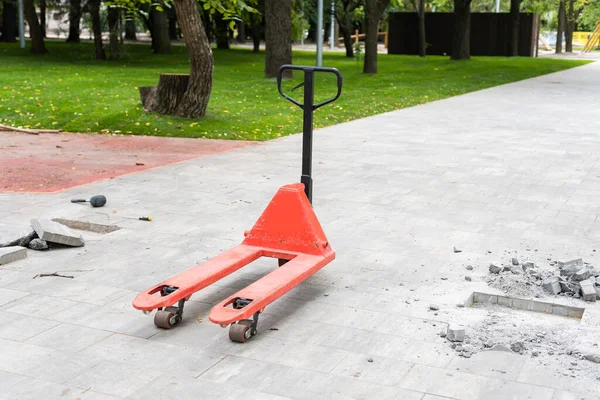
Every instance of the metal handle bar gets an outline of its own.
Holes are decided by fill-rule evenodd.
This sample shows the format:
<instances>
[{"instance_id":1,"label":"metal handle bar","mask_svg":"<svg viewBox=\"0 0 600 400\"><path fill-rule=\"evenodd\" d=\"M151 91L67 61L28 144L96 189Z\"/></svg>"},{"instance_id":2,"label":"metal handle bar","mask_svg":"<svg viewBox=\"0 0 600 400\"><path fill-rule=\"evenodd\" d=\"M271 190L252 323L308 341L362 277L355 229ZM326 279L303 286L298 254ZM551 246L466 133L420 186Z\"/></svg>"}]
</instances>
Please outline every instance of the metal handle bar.
<instances>
[{"instance_id":1,"label":"metal handle bar","mask_svg":"<svg viewBox=\"0 0 600 400\"><path fill-rule=\"evenodd\" d=\"M342 74L335 68L304 66L297 66L286 64L287 65L282 65L278 71L277 76L278 91L283 97L303 109L305 105L301 103L284 93L281 88L283 72L286 70L297 70L307 72L307 71L333 73L337 78L337 93L335 97L326 101L317 104L312 107L313 111L319 108L335 101L341 96L342 90ZM304 84L300 84L298 87Z\"/></svg>"}]
</instances>

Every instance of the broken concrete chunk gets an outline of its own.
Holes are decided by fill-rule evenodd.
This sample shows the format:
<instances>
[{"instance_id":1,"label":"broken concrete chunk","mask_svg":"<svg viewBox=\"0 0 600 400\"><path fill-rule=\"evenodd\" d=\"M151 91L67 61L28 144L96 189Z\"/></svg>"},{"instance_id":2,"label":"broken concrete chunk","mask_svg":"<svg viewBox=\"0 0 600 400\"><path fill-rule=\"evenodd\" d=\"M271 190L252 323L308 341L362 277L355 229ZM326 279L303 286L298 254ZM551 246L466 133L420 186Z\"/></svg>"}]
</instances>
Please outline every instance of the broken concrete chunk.
<instances>
[{"instance_id":1,"label":"broken concrete chunk","mask_svg":"<svg viewBox=\"0 0 600 400\"><path fill-rule=\"evenodd\" d=\"M589 278L589 271L585 268L580 268L571 278L571 280L577 282L583 281Z\"/></svg>"},{"instance_id":2,"label":"broken concrete chunk","mask_svg":"<svg viewBox=\"0 0 600 400\"><path fill-rule=\"evenodd\" d=\"M521 342L516 342L510 345L511 350L517 353L522 354L526 349L523 343Z\"/></svg>"},{"instance_id":3,"label":"broken concrete chunk","mask_svg":"<svg viewBox=\"0 0 600 400\"><path fill-rule=\"evenodd\" d=\"M36 238L31 241L28 246L30 249L37 250L43 250L48 249L48 245L46 241L42 240L43 239Z\"/></svg>"},{"instance_id":4,"label":"broken concrete chunk","mask_svg":"<svg viewBox=\"0 0 600 400\"><path fill-rule=\"evenodd\" d=\"M517 266L519 265L519 262L517 258L512 258L511 263L512 261L512 265Z\"/></svg>"},{"instance_id":5,"label":"broken concrete chunk","mask_svg":"<svg viewBox=\"0 0 600 400\"><path fill-rule=\"evenodd\" d=\"M589 355L585 355L584 358L589 361L600 364L600 355L592 354L587 354Z\"/></svg>"},{"instance_id":6,"label":"broken concrete chunk","mask_svg":"<svg viewBox=\"0 0 600 400\"><path fill-rule=\"evenodd\" d=\"M27 247L29 243L32 239L37 238L37 233L34 231L18 239L2 244L0 244L0 247L12 247L14 246Z\"/></svg>"},{"instance_id":7,"label":"broken concrete chunk","mask_svg":"<svg viewBox=\"0 0 600 400\"><path fill-rule=\"evenodd\" d=\"M31 225L36 232L40 239L50 242L76 247L80 247L84 245L83 237L66 226L50 220L46 218L31 219Z\"/></svg>"},{"instance_id":8,"label":"broken concrete chunk","mask_svg":"<svg viewBox=\"0 0 600 400\"><path fill-rule=\"evenodd\" d=\"M499 274L502 269L502 268L498 266L493 263L491 263L489 267L489 271L492 273L497 274Z\"/></svg>"},{"instance_id":9,"label":"broken concrete chunk","mask_svg":"<svg viewBox=\"0 0 600 400\"><path fill-rule=\"evenodd\" d=\"M600 277L597 277L596 280L596 285L599 286L600 286Z\"/></svg>"},{"instance_id":10,"label":"broken concrete chunk","mask_svg":"<svg viewBox=\"0 0 600 400\"><path fill-rule=\"evenodd\" d=\"M544 290L549 293L555 295L561 292L561 287L560 282L558 277L552 277L543 281L542 285Z\"/></svg>"},{"instance_id":11,"label":"broken concrete chunk","mask_svg":"<svg viewBox=\"0 0 600 400\"><path fill-rule=\"evenodd\" d=\"M562 268L567 268L575 266L580 267L584 265L582 259L580 258L576 259L567 261L558 261L558 264L559 268L564 269Z\"/></svg>"},{"instance_id":12,"label":"broken concrete chunk","mask_svg":"<svg viewBox=\"0 0 600 400\"><path fill-rule=\"evenodd\" d=\"M6 247L0 248L0 265L7 264L17 260L22 259L27 257L27 250L25 247L17 246Z\"/></svg>"},{"instance_id":13,"label":"broken concrete chunk","mask_svg":"<svg viewBox=\"0 0 600 400\"><path fill-rule=\"evenodd\" d=\"M467 265L466 268L468 270L473 270L473 266L471 265Z\"/></svg>"},{"instance_id":14,"label":"broken concrete chunk","mask_svg":"<svg viewBox=\"0 0 600 400\"><path fill-rule=\"evenodd\" d=\"M574 293L577 289L576 284L571 283L566 281L561 281L560 284L561 288L561 292L570 293Z\"/></svg>"},{"instance_id":15,"label":"broken concrete chunk","mask_svg":"<svg viewBox=\"0 0 600 400\"><path fill-rule=\"evenodd\" d=\"M594 287L595 290L597 295L596 298L598 300L600 300L600 287Z\"/></svg>"},{"instance_id":16,"label":"broken concrete chunk","mask_svg":"<svg viewBox=\"0 0 600 400\"><path fill-rule=\"evenodd\" d=\"M434 304L430 304L429 307L430 310L435 311L439 310L440 307L438 305Z\"/></svg>"},{"instance_id":17,"label":"broken concrete chunk","mask_svg":"<svg viewBox=\"0 0 600 400\"><path fill-rule=\"evenodd\" d=\"M456 342L463 342L465 338L465 331L464 327L459 325L453 324L452 324L448 326L447 331L446 337L449 341Z\"/></svg>"},{"instance_id":18,"label":"broken concrete chunk","mask_svg":"<svg viewBox=\"0 0 600 400\"><path fill-rule=\"evenodd\" d=\"M595 302L597 297L597 293L594 286L591 281L588 280L580 282L581 291L581 295L584 301Z\"/></svg>"},{"instance_id":19,"label":"broken concrete chunk","mask_svg":"<svg viewBox=\"0 0 600 400\"><path fill-rule=\"evenodd\" d=\"M471 280L472 282L472 278L469 276L465 276L465 280L470 282Z\"/></svg>"}]
</instances>

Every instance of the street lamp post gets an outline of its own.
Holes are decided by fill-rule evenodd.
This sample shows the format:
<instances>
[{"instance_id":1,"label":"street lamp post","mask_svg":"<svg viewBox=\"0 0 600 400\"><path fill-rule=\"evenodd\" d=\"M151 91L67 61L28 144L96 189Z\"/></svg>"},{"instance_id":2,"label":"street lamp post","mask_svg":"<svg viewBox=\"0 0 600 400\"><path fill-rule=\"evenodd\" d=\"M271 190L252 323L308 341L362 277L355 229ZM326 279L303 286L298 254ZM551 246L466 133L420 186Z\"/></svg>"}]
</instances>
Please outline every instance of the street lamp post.
<instances>
[{"instance_id":1,"label":"street lamp post","mask_svg":"<svg viewBox=\"0 0 600 400\"><path fill-rule=\"evenodd\" d=\"M23 0L19 0L18 3L18 10L19 26L20 46L21 48L25 48L25 44L24 23L24 13Z\"/></svg>"},{"instance_id":2,"label":"street lamp post","mask_svg":"<svg viewBox=\"0 0 600 400\"><path fill-rule=\"evenodd\" d=\"M317 66L320 67L322 66L323 46L323 0L318 0L317 15Z\"/></svg>"}]
</instances>

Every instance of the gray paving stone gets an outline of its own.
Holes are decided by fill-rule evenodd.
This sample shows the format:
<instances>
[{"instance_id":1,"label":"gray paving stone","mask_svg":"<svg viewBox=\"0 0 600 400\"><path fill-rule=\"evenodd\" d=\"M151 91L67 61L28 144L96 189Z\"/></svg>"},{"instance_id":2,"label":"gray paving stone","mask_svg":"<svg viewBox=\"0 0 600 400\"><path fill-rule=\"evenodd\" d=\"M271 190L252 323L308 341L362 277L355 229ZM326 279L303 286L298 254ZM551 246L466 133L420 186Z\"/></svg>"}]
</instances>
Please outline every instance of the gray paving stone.
<instances>
[{"instance_id":1,"label":"gray paving stone","mask_svg":"<svg viewBox=\"0 0 600 400\"><path fill-rule=\"evenodd\" d=\"M27 340L27 343L63 351L77 352L81 351L113 334L112 332L78 326L67 324L62 324L52 321L47 321L56 326L36 335ZM0 335L2 334L0 330Z\"/></svg>"},{"instance_id":2,"label":"gray paving stone","mask_svg":"<svg viewBox=\"0 0 600 400\"><path fill-rule=\"evenodd\" d=\"M0 306L4 305L25 297L29 295L30 293L10 289L0 288Z\"/></svg>"},{"instance_id":3,"label":"gray paving stone","mask_svg":"<svg viewBox=\"0 0 600 400\"><path fill-rule=\"evenodd\" d=\"M359 379L369 382L387 386L397 386L413 365L412 363L405 362L383 357L373 357L363 354L351 353L338 364L331 372L333 375Z\"/></svg>"},{"instance_id":4,"label":"gray paving stone","mask_svg":"<svg viewBox=\"0 0 600 400\"><path fill-rule=\"evenodd\" d=\"M162 372L156 370L148 367L144 368L137 367L132 374L132 366L127 364L105 361L68 381L65 384L82 389L89 389L99 393L122 397L126 397L132 394L137 390L147 386L156 379L162 375Z\"/></svg>"},{"instance_id":5,"label":"gray paving stone","mask_svg":"<svg viewBox=\"0 0 600 400\"><path fill-rule=\"evenodd\" d=\"M25 341L33 337L53 328L59 324L58 322L13 313L4 311L0 311L0 338L18 341Z\"/></svg>"},{"instance_id":6,"label":"gray paving stone","mask_svg":"<svg viewBox=\"0 0 600 400\"><path fill-rule=\"evenodd\" d=\"M117 362L124 362L132 366L142 368L150 366L155 370L174 373L195 378L220 361L224 356L212 352L196 350L192 352L185 348L177 345L164 343L118 334L114 334L81 351L82 355L93 357L102 357L107 360Z\"/></svg>"},{"instance_id":7,"label":"gray paving stone","mask_svg":"<svg viewBox=\"0 0 600 400\"><path fill-rule=\"evenodd\" d=\"M84 240L82 235L77 233L66 226L56 222L52 221L48 218L31 219L31 225L41 239L47 242L51 242L76 247L80 247L84 245Z\"/></svg>"},{"instance_id":8,"label":"gray paving stone","mask_svg":"<svg viewBox=\"0 0 600 400\"><path fill-rule=\"evenodd\" d=\"M4 265L27 257L27 250L25 247L15 246L11 246L9 247L4 247L0 248L0 265Z\"/></svg>"}]
</instances>

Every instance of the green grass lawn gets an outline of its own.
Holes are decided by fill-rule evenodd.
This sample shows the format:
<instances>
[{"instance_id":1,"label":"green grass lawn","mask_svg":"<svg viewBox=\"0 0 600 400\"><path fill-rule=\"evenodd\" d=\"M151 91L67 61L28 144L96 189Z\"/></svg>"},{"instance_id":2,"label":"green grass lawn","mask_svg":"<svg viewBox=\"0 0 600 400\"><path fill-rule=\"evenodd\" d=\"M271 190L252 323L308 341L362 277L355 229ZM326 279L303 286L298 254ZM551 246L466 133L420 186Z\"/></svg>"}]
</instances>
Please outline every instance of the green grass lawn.
<instances>
[{"instance_id":1,"label":"green grass lawn","mask_svg":"<svg viewBox=\"0 0 600 400\"><path fill-rule=\"evenodd\" d=\"M173 55L163 56L152 55L148 45L127 45L122 48L123 59L116 62L100 62L93 60L93 49L90 43L75 45L48 41L49 56L33 56L15 44L0 43L0 123L13 126L58 129L73 132L93 132L236 139L265 140L301 132L302 111L278 95L275 79L264 79L264 53L256 54L248 50L215 51L214 85L207 116L199 119L187 119L146 113L142 108L137 87L155 85L161 72L188 73L187 50L182 46L173 46ZM336 102L317 111L315 115L315 127L321 127L385 112L582 65L585 61L550 59L477 57L467 62L452 62L446 57L428 57L379 55L379 75L363 75L359 64L341 54L325 52L324 65L338 68L344 76L343 96ZM318 99L322 100L335 94L334 80L319 76L316 80ZM294 64L314 65L314 53L294 52ZM285 83L287 90L300 81L300 74L295 72L294 79Z\"/></svg>"}]
</instances>

